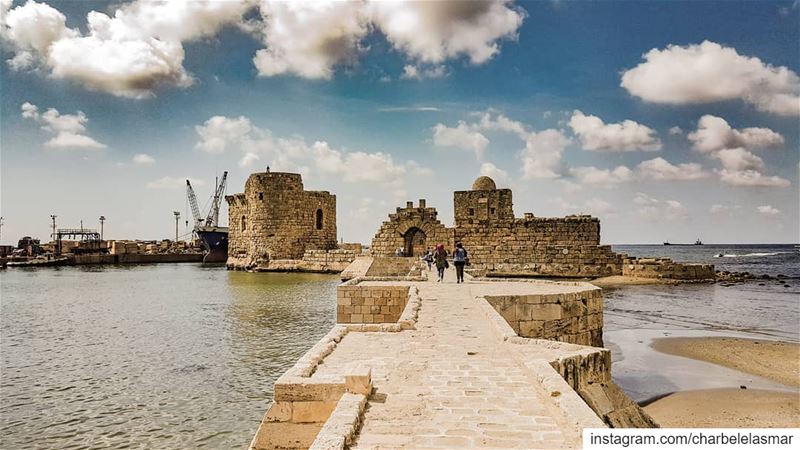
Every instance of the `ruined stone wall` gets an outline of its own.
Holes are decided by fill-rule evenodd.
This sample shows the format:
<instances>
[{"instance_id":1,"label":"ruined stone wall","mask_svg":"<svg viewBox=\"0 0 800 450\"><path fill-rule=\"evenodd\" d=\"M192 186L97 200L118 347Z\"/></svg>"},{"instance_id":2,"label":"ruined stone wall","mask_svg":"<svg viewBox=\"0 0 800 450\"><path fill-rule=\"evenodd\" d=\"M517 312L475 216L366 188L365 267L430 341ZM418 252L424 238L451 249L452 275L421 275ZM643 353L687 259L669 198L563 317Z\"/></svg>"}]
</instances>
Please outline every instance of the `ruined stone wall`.
<instances>
[{"instance_id":1,"label":"ruined stone wall","mask_svg":"<svg viewBox=\"0 0 800 450\"><path fill-rule=\"evenodd\" d=\"M405 208L398 207L395 213L389 215L389 219L383 223L372 241L370 252L373 256L393 256L398 248L406 248L408 239L422 238L420 242L416 242L415 248L431 248L440 243L444 244L448 249L452 249L454 242L452 238L452 230L444 226L438 219L436 208L427 207L423 198L417 207L414 207L413 202L408 202ZM415 252L414 257L420 257L424 253Z\"/></svg>"},{"instance_id":2,"label":"ruined stone wall","mask_svg":"<svg viewBox=\"0 0 800 450\"><path fill-rule=\"evenodd\" d=\"M667 279L689 281L710 281L716 279L715 266L710 264L691 264L677 263L668 258L626 258L623 263L623 269L622 274L626 276L641 278L646 278Z\"/></svg>"},{"instance_id":3,"label":"ruined stone wall","mask_svg":"<svg viewBox=\"0 0 800 450\"><path fill-rule=\"evenodd\" d=\"M524 337L550 340L597 347L603 347L602 331L603 323L603 300L600 288L594 288L575 293L518 295L506 296L485 296L486 300L506 321L518 335Z\"/></svg>"},{"instance_id":4,"label":"ruined stone wall","mask_svg":"<svg viewBox=\"0 0 800 450\"><path fill-rule=\"evenodd\" d=\"M266 172L251 174L246 183L244 192L226 197L229 207L229 229L228 268L240 269L268 270L271 260L301 260L306 250L328 250L336 248L336 197L325 191L304 191L300 174Z\"/></svg>"},{"instance_id":5,"label":"ruined stone wall","mask_svg":"<svg viewBox=\"0 0 800 450\"><path fill-rule=\"evenodd\" d=\"M457 226L455 230L455 239L461 241L468 250L471 263L477 268L504 275L530 275L576 277L594 277L621 274L622 257L611 251L610 246L600 246L600 228L599 219L588 216L569 216L562 218L538 218L527 214L526 217L509 220L491 220Z\"/></svg>"}]
</instances>

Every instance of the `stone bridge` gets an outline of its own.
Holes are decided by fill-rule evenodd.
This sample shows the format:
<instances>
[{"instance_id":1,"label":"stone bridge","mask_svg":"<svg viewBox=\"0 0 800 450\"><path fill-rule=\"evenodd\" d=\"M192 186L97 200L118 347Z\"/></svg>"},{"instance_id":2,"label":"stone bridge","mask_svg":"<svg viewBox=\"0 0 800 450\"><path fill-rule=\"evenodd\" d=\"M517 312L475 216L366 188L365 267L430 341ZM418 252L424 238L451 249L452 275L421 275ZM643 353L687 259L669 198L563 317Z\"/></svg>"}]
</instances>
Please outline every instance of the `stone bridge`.
<instances>
[{"instance_id":1,"label":"stone bridge","mask_svg":"<svg viewBox=\"0 0 800 450\"><path fill-rule=\"evenodd\" d=\"M404 278L357 277L339 287L337 295L337 325L275 383L275 396L251 444L251 450L286 448L340 449L352 448L580 448L583 427L652 427L657 425L612 382L610 352L602 347L602 298L600 289L586 283L468 279L468 283L454 284L454 273L449 269L444 283L427 282L427 272Z\"/></svg>"}]
</instances>

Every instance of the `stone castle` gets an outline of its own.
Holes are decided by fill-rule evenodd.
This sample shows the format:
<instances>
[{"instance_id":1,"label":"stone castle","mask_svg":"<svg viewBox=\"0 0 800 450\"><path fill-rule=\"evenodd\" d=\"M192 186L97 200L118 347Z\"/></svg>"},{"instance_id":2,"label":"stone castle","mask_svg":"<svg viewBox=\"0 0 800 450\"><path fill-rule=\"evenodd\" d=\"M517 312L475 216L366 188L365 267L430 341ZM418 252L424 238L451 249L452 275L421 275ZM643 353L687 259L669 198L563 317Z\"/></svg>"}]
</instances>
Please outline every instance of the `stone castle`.
<instances>
[{"instance_id":1,"label":"stone castle","mask_svg":"<svg viewBox=\"0 0 800 450\"><path fill-rule=\"evenodd\" d=\"M229 208L229 241L227 267L232 269L265 270L287 260L296 261L302 260L307 251L325 251L337 249L336 196L326 191L305 191L300 174L273 172L252 173L245 184L244 193L226 196Z\"/></svg>"},{"instance_id":2,"label":"stone castle","mask_svg":"<svg viewBox=\"0 0 800 450\"><path fill-rule=\"evenodd\" d=\"M521 275L575 277L597 277L622 274L624 257L611 251L610 246L600 245L600 224L597 218L583 215L558 218L541 218L527 212L522 218L514 217L512 191L508 189L498 189L491 178L482 176L475 181L471 190L454 192L455 227L447 228L438 220L435 208L427 207L425 200L420 200L417 208L409 201L405 208L398 208L382 225L372 242L371 252L373 256L393 256L397 248L403 248L406 256L421 256L427 248L431 248L440 243L451 249L459 240L467 248L473 268L501 275Z\"/></svg>"}]
</instances>

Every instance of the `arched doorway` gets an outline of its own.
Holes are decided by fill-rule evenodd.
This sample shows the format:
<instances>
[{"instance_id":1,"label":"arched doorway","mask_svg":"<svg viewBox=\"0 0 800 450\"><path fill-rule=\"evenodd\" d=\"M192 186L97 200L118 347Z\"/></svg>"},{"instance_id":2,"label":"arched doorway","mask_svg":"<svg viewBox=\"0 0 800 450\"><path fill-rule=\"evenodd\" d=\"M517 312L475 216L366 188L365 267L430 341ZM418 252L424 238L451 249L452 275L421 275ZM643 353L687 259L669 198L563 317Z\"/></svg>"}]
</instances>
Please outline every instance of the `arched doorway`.
<instances>
[{"instance_id":1,"label":"arched doorway","mask_svg":"<svg viewBox=\"0 0 800 450\"><path fill-rule=\"evenodd\" d=\"M413 227L408 229L404 235L405 246L404 247L405 256L420 256L424 254L426 247L426 234L419 228Z\"/></svg>"}]
</instances>

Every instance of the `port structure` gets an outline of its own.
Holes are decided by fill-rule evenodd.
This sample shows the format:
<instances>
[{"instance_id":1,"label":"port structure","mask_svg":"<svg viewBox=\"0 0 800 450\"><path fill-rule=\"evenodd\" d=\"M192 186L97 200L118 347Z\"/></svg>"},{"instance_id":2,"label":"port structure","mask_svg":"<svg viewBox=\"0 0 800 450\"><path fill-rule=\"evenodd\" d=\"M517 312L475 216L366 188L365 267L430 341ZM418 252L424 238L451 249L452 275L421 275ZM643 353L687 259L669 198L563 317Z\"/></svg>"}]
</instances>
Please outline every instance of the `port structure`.
<instances>
[{"instance_id":1,"label":"port structure","mask_svg":"<svg viewBox=\"0 0 800 450\"><path fill-rule=\"evenodd\" d=\"M81 242L92 243L96 243L99 249L99 244L101 241L101 235L97 230L82 228L67 228L65 229L57 229L54 234L55 242L55 255L58 256L61 254L62 246L62 240L65 238L73 240L80 240Z\"/></svg>"}]
</instances>

